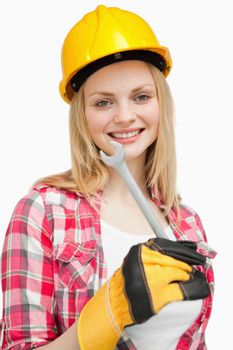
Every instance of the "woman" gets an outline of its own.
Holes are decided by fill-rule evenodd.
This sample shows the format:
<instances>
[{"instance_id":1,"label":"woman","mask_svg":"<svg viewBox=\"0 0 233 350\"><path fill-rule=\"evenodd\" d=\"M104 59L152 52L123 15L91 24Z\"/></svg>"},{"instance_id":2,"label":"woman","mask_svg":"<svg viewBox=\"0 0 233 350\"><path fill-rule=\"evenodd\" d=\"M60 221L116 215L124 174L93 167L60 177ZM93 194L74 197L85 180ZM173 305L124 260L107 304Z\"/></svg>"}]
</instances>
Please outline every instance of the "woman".
<instances>
[{"instance_id":1,"label":"woman","mask_svg":"<svg viewBox=\"0 0 233 350\"><path fill-rule=\"evenodd\" d=\"M60 84L60 92L63 99L70 104L70 129L72 164L70 171L38 180L31 190L16 206L9 225L5 239L2 258L2 284L4 303L2 326L3 340L3 349L80 349L84 350L95 349L205 349L205 330L211 311L213 287L213 274L210 261L215 255L206 242L206 236L199 217L193 210L182 204L176 190L176 172L172 97L165 79L172 66L169 50L161 46L152 30L144 20L135 14L116 8L108 8L102 5L88 14L71 29L65 40L62 51L63 78ZM99 153L100 149L109 154L114 153L112 139L124 145L127 164L169 240L158 240L118 174L102 162Z\"/></svg>"}]
</instances>

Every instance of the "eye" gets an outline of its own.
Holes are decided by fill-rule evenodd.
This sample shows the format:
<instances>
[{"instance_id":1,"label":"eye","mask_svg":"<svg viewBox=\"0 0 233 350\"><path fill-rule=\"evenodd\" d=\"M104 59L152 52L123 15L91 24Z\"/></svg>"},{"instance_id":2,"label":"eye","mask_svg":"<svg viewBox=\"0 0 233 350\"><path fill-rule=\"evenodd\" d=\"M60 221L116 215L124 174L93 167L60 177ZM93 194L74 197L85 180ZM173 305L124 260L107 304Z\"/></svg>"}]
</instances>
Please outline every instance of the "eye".
<instances>
[{"instance_id":1,"label":"eye","mask_svg":"<svg viewBox=\"0 0 233 350\"><path fill-rule=\"evenodd\" d=\"M101 101L97 101L95 104L95 106L100 107L106 107L111 103L107 100L99 100Z\"/></svg>"},{"instance_id":2,"label":"eye","mask_svg":"<svg viewBox=\"0 0 233 350\"><path fill-rule=\"evenodd\" d=\"M137 101L143 102L148 100L150 97L149 95L145 94L141 94L139 95L134 99Z\"/></svg>"}]
</instances>

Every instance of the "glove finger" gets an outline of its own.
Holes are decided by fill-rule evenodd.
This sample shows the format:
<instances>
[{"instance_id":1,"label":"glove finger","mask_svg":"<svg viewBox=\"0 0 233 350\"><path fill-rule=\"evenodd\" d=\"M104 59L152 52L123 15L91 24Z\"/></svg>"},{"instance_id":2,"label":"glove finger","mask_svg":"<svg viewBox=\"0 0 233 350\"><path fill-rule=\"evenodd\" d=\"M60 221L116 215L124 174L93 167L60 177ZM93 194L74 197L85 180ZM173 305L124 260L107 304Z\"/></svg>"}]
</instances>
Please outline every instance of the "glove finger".
<instances>
[{"instance_id":1,"label":"glove finger","mask_svg":"<svg viewBox=\"0 0 233 350\"><path fill-rule=\"evenodd\" d=\"M143 244L141 246L141 257L144 267L147 266L150 268L153 266L159 265L163 267L167 266L168 267L174 267L190 273L192 271L192 267L186 263L182 261L175 259L172 257L168 255L163 254L159 252L152 250Z\"/></svg>"},{"instance_id":2,"label":"glove finger","mask_svg":"<svg viewBox=\"0 0 233 350\"><path fill-rule=\"evenodd\" d=\"M187 300L191 300L204 299L210 295L210 289L205 277L205 276L201 271L194 271L192 279L184 282L178 282L172 283L164 287L164 289L159 292L158 296L154 302L155 311L158 312L160 311L162 307L171 302L178 301Z\"/></svg>"},{"instance_id":3,"label":"glove finger","mask_svg":"<svg viewBox=\"0 0 233 350\"><path fill-rule=\"evenodd\" d=\"M171 302L177 301L181 301L184 299L183 294L180 287L178 283L172 283L168 285L157 295L156 301L155 299L154 302L154 307L157 314L163 307Z\"/></svg>"},{"instance_id":4,"label":"glove finger","mask_svg":"<svg viewBox=\"0 0 233 350\"><path fill-rule=\"evenodd\" d=\"M197 252L196 251L193 247L191 248L189 247L190 243L188 243L188 246L184 244L180 243L183 241L173 241L165 239L159 238L154 238L156 239L151 239L146 242L145 245L151 249L170 256L174 258L182 261L190 265L204 265L206 261L206 258L201 254Z\"/></svg>"},{"instance_id":5,"label":"glove finger","mask_svg":"<svg viewBox=\"0 0 233 350\"><path fill-rule=\"evenodd\" d=\"M184 297L184 300L190 300L203 299L209 296L210 294L210 288L205 276L202 272L199 271L194 269L193 272L191 279L188 281L179 283L181 289Z\"/></svg>"},{"instance_id":6,"label":"glove finger","mask_svg":"<svg viewBox=\"0 0 233 350\"><path fill-rule=\"evenodd\" d=\"M197 243L192 241L185 240L183 241L179 241L179 243L183 246L187 247L194 250L197 250Z\"/></svg>"},{"instance_id":7,"label":"glove finger","mask_svg":"<svg viewBox=\"0 0 233 350\"><path fill-rule=\"evenodd\" d=\"M183 270L178 268L156 265L152 267L144 266L144 269L147 282L153 298L153 294L157 293L161 290L167 285L177 281L182 282L184 282L190 280L190 274Z\"/></svg>"}]
</instances>

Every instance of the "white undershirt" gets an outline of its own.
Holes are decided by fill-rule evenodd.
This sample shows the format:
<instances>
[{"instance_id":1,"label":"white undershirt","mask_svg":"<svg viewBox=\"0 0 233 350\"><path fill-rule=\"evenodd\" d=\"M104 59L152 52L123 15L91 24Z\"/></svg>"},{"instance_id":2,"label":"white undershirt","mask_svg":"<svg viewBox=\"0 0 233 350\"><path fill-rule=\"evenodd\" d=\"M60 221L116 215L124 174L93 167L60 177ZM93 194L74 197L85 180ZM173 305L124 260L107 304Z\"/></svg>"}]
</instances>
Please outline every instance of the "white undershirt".
<instances>
[{"instance_id":1,"label":"white undershirt","mask_svg":"<svg viewBox=\"0 0 233 350\"><path fill-rule=\"evenodd\" d=\"M178 341L181 336L193 323L200 313L202 305L202 300L191 301L173 302L163 307L159 313L140 325L131 326L126 328L124 332L131 339L138 350L153 350L157 349L168 350L174 350ZM124 258L127 254L129 250L133 245L147 241L150 238L155 238L154 234L146 235L136 235L121 231L111 226L101 219L101 234L105 260L107 264L108 277L110 277L113 273L121 264ZM175 241L176 239L170 225L165 231L168 238Z\"/></svg>"}]
</instances>

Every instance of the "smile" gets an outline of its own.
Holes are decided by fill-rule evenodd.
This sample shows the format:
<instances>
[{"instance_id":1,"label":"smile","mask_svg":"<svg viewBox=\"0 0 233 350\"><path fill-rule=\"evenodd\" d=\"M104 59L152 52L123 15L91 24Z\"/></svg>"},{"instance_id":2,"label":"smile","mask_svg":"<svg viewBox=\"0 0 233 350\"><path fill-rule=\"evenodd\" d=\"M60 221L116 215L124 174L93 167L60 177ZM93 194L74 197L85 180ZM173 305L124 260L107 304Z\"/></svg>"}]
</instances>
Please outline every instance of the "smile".
<instances>
[{"instance_id":1,"label":"smile","mask_svg":"<svg viewBox=\"0 0 233 350\"><path fill-rule=\"evenodd\" d=\"M142 130L143 129L139 129L137 130L126 132L115 132L109 133L110 136L116 139L126 139L134 137L138 135Z\"/></svg>"}]
</instances>

